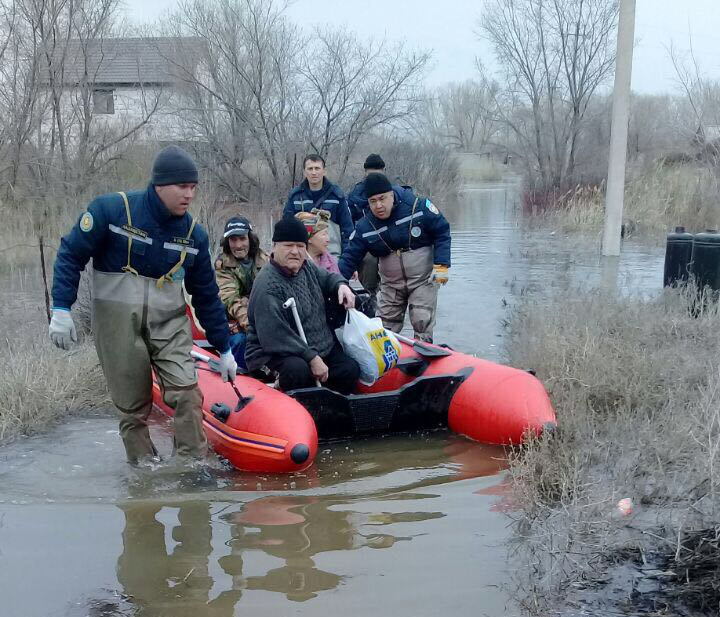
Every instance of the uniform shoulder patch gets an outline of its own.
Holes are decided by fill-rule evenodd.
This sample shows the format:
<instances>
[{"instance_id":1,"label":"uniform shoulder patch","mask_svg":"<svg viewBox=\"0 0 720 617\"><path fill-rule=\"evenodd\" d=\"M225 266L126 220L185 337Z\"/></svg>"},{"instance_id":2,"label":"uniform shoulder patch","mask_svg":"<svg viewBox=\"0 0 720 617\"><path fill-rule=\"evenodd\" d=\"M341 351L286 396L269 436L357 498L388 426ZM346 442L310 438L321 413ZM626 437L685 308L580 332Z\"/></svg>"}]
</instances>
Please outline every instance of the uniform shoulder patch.
<instances>
[{"instance_id":1,"label":"uniform shoulder patch","mask_svg":"<svg viewBox=\"0 0 720 617\"><path fill-rule=\"evenodd\" d=\"M94 225L94 220L92 214L89 212L85 212L82 216L79 223L79 227L83 232L87 232L91 231Z\"/></svg>"},{"instance_id":2,"label":"uniform shoulder patch","mask_svg":"<svg viewBox=\"0 0 720 617\"><path fill-rule=\"evenodd\" d=\"M437 215L439 215L439 211L436 206L432 203L430 199L426 199L426 207L433 213Z\"/></svg>"}]
</instances>

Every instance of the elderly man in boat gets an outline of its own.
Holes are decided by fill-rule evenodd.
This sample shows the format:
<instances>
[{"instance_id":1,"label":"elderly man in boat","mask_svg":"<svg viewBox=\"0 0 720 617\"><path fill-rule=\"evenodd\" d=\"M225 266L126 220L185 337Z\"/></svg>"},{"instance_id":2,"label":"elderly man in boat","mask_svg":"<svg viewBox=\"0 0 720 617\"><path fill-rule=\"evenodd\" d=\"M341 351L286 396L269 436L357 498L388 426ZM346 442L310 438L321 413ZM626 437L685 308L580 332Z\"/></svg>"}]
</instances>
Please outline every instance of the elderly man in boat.
<instances>
[{"instance_id":1,"label":"elderly man in boat","mask_svg":"<svg viewBox=\"0 0 720 617\"><path fill-rule=\"evenodd\" d=\"M50 338L56 346L68 350L77 337L70 310L76 299L81 272L92 257L94 341L113 402L121 413L119 428L129 463L136 463L156 457L157 452L149 434L147 419L152 409L152 368L156 375L166 404L174 410L174 452L191 460L205 457L207 442L202 426L202 393L198 387L194 362L191 356L192 340L182 285L192 296L193 307L210 343L220 352L219 369L225 381L235 379L237 366L229 345L230 333L211 262L207 232L187 213L198 183L198 169L189 154L177 146L169 146L158 154L153 164L151 180L147 189L103 195L93 200L61 243L54 266L52 321L49 328Z\"/></svg>"},{"instance_id":2,"label":"elderly man in boat","mask_svg":"<svg viewBox=\"0 0 720 617\"><path fill-rule=\"evenodd\" d=\"M429 198L415 197L412 204L403 199L383 173L369 173L365 181L365 193L368 199L369 211L357 223L347 248L341 256L339 267L342 275L348 277L357 271L367 252L378 257L381 282L378 298L378 311L385 327L395 332L401 332L407 310L416 338L432 343L437 300L438 286L447 283L450 264L451 241L449 224Z\"/></svg>"},{"instance_id":3,"label":"elderly man in boat","mask_svg":"<svg viewBox=\"0 0 720 617\"><path fill-rule=\"evenodd\" d=\"M345 354L328 323L326 309L328 303L354 308L355 298L345 278L316 266L307 256L308 233L303 223L292 216L279 220L273 229L271 262L261 270L254 282L249 301L246 358L248 370L255 371L267 368L278 373L280 389L284 391L311 386L317 381L338 392L349 393L353 391L359 375L359 368L356 362ZM295 320L292 309L286 302L293 297L299 320Z\"/></svg>"}]
</instances>

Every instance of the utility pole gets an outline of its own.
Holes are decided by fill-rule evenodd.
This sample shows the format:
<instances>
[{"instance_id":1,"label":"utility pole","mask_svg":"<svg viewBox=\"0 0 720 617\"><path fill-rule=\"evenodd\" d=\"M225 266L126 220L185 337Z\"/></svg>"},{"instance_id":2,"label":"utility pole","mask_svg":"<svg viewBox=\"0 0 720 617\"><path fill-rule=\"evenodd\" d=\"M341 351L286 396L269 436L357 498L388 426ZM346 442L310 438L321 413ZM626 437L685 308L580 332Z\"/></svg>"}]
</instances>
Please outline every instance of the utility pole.
<instances>
[{"instance_id":1,"label":"utility pole","mask_svg":"<svg viewBox=\"0 0 720 617\"><path fill-rule=\"evenodd\" d=\"M602 256L619 256L620 252L625 175L630 99L635 13L635 0L620 0L615 74L612 111L611 131L605 211L605 223L602 244Z\"/></svg>"}]
</instances>

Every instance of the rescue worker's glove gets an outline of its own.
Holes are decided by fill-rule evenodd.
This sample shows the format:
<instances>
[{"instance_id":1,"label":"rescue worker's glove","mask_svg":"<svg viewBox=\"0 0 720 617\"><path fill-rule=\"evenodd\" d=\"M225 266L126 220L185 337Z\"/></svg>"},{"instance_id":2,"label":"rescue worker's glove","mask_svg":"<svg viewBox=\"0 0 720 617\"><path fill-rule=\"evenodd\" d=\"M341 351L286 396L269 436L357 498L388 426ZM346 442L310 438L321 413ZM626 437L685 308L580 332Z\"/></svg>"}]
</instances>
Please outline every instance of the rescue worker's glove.
<instances>
[{"instance_id":1,"label":"rescue worker's glove","mask_svg":"<svg viewBox=\"0 0 720 617\"><path fill-rule=\"evenodd\" d=\"M221 354L219 361L219 372L224 382L230 381L234 381L237 373L237 364L231 350L229 350Z\"/></svg>"},{"instance_id":2,"label":"rescue worker's glove","mask_svg":"<svg viewBox=\"0 0 720 617\"><path fill-rule=\"evenodd\" d=\"M430 278L430 283L437 283L443 285L448 282L449 278L448 266L436 264L432 266L433 268L432 274Z\"/></svg>"},{"instance_id":3,"label":"rescue worker's glove","mask_svg":"<svg viewBox=\"0 0 720 617\"><path fill-rule=\"evenodd\" d=\"M49 333L52 343L60 349L69 350L72 342L77 342L77 338L76 329L70 311L66 309L53 308L52 312L52 316L49 328Z\"/></svg>"}]
</instances>

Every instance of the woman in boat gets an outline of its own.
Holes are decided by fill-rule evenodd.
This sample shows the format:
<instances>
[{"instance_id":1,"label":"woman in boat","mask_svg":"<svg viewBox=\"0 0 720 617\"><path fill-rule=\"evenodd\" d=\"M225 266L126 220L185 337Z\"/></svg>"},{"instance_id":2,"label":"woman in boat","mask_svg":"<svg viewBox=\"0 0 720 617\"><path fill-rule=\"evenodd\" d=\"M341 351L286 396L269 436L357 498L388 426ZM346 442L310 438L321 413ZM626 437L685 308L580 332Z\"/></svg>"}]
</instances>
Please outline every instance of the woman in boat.
<instances>
[{"instance_id":1,"label":"woman in boat","mask_svg":"<svg viewBox=\"0 0 720 617\"><path fill-rule=\"evenodd\" d=\"M245 358L246 332L248 325L247 311L250 293L257 273L268 261L268 255L260 249L258 236L253 232L251 222L246 217L238 216L228 220L225 226L222 244L222 252L215 262L216 277L222 302L225 308L231 332L230 345L234 356L239 367L246 370Z\"/></svg>"},{"instance_id":2,"label":"woman in boat","mask_svg":"<svg viewBox=\"0 0 720 617\"><path fill-rule=\"evenodd\" d=\"M295 215L305 226L309 236L308 240L307 251L308 255L317 266L326 270L331 273L339 274L338 262L335 258L328 250L330 240L329 235L329 225L330 213L325 210L321 210L313 209L312 212L300 212Z\"/></svg>"}]
</instances>

